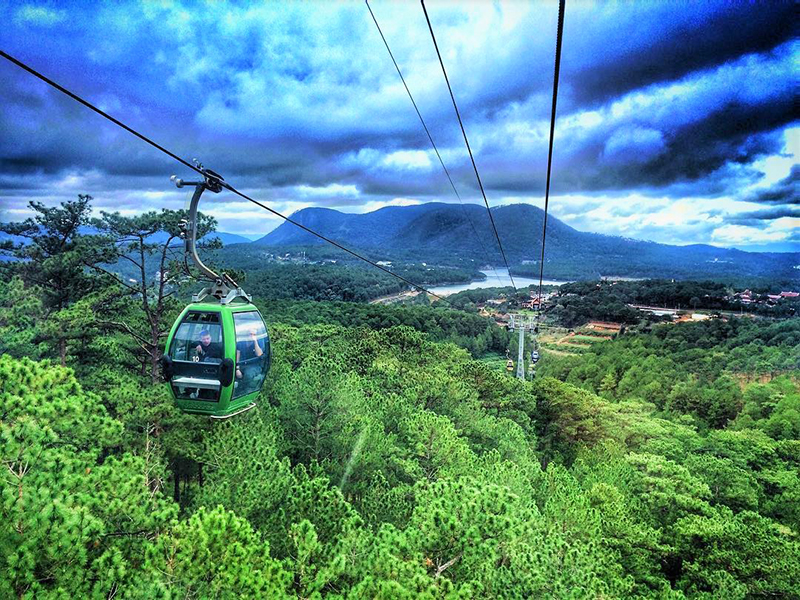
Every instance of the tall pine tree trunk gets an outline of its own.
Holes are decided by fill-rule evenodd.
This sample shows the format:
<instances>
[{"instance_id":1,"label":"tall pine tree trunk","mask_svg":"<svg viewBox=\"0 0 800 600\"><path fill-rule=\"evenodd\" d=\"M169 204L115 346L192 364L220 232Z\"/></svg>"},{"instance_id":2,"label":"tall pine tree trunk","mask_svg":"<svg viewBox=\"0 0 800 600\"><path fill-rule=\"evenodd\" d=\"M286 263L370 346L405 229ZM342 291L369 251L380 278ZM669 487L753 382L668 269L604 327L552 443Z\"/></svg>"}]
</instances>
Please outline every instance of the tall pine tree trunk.
<instances>
[{"instance_id":1,"label":"tall pine tree trunk","mask_svg":"<svg viewBox=\"0 0 800 600\"><path fill-rule=\"evenodd\" d=\"M150 361L150 367L151 383L154 385L158 383L159 379L159 361L161 354L159 343L159 334L157 328L151 325Z\"/></svg>"},{"instance_id":2,"label":"tall pine tree trunk","mask_svg":"<svg viewBox=\"0 0 800 600\"><path fill-rule=\"evenodd\" d=\"M160 351L157 345L151 350L150 359L150 366L151 384L156 385L159 381L159 365Z\"/></svg>"},{"instance_id":3,"label":"tall pine tree trunk","mask_svg":"<svg viewBox=\"0 0 800 600\"><path fill-rule=\"evenodd\" d=\"M180 505L181 494L180 493L180 484L178 472L177 467L173 467L173 499L176 504Z\"/></svg>"}]
</instances>

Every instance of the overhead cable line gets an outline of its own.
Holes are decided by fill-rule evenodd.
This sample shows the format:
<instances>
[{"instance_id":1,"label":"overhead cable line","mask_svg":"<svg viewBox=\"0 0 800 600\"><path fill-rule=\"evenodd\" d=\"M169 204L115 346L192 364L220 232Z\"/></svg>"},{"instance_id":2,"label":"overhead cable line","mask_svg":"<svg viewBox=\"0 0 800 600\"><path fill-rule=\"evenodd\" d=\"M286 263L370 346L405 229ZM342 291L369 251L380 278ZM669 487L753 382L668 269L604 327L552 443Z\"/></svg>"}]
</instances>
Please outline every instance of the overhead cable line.
<instances>
[{"instance_id":1,"label":"overhead cable line","mask_svg":"<svg viewBox=\"0 0 800 600\"><path fill-rule=\"evenodd\" d=\"M395 58L385 37L374 13L369 3L369 0L365 0L366 5L396 70L426 134L445 174L462 208L462 210L474 233L475 237L481 248L484 258L494 273L499 282L500 278L491 262L488 258L488 254L481 238L467 211L462 199L444 162L417 105Z\"/></svg>"},{"instance_id":2,"label":"overhead cable line","mask_svg":"<svg viewBox=\"0 0 800 600\"><path fill-rule=\"evenodd\" d=\"M513 288L517 290L497 229L490 209L488 201L474 158L460 114L446 71L425 5L424 0L420 0L433 42L444 76L465 143L468 151L477 180L489 217L502 257L507 269Z\"/></svg>"},{"instance_id":3,"label":"overhead cable line","mask_svg":"<svg viewBox=\"0 0 800 600\"><path fill-rule=\"evenodd\" d=\"M330 244L375 267L415 288L420 290L440 300L447 300L439 295L434 293L422 286L413 282L398 274L380 265L366 257L319 233L291 218L286 216L279 212L241 192L223 181L222 185L234 194L255 204L286 221Z\"/></svg>"},{"instance_id":4,"label":"overhead cable line","mask_svg":"<svg viewBox=\"0 0 800 600\"><path fill-rule=\"evenodd\" d=\"M545 251L545 246L551 177L554 136L554 128L555 124L562 44L565 6L565 0L559 0L559 6L556 45L553 89L548 157L546 180L546 187L543 224L540 269L539 285L537 305L539 312L541 309L541 300Z\"/></svg>"},{"instance_id":5,"label":"overhead cable line","mask_svg":"<svg viewBox=\"0 0 800 600\"><path fill-rule=\"evenodd\" d=\"M142 134L47 77L4 51L0 49L0 56L26 71L120 127L189 168L205 177L209 176L208 171L204 171ZM245 199L324 241L340 249L382 271L438 299L446 301L443 297L433 292L380 265L366 257L319 233L241 192L223 180L217 180L220 185L241 198Z\"/></svg>"},{"instance_id":6,"label":"overhead cable line","mask_svg":"<svg viewBox=\"0 0 800 600\"><path fill-rule=\"evenodd\" d=\"M0 55L12 63L43 81L91 110L99 114L130 133L181 163L185 166L201 174L203 173L194 165L126 125L122 122L60 85L4 51L0 49Z\"/></svg>"}]
</instances>

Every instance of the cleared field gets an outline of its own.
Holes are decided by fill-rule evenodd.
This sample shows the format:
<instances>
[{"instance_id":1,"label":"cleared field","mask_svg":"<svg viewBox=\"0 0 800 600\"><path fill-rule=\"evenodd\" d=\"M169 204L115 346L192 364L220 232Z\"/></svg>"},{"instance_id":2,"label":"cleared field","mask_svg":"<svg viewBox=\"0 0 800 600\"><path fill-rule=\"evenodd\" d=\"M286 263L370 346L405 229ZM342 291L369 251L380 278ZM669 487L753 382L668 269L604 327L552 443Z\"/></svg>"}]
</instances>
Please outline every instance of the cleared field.
<instances>
[{"instance_id":1,"label":"cleared field","mask_svg":"<svg viewBox=\"0 0 800 600\"><path fill-rule=\"evenodd\" d=\"M551 347L542 347L543 352L559 356L565 356L563 357L575 356L581 353L579 352L574 352L567 349L561 348L563 349L558 349Z\"/></svg>"},{"instance_id":2,"label":"cleared field","mask_svg":"<svg viewBox=\"0 0 800 600\"><path fill-rule=\"evenodd\" d=\"M569 343L564 343L559 345L560 348L568 347L570 348L574 348L587 349L591 347L591 344L587 344L579 343L567 342Z\"/></svg>"},{"instance_id":3,"label":"cleared field","mask_svg":"<svg viewBox=\"0 0 800 600\"><path fill-rule=\"evenodd\" d=\"M557 355L568 356L581 354L590 347L589 345L567 344L548 344L546 345L541 345L540 349L546 352L550 352Z\"/></svg>"},{"instance_id":4,"label":"cleared field","mask_svg":"<svg viewBox=\"0 0 800 600\"><path fill-rule=\"evenodd\" d=\"M500 371L507 372L506 365L507 358L503 355L498 353L488 353L478 359L480 361L487 364L492 368ZM513 372L514 374L516 371L516 361L515 363L515 368Z\"/></svg>"},{"instance_id":5,"label":"cleared field","mask_svg":"<svg viewBox=\"0 0 800 600\"><path fill-rule=\"evenodd\" d=\"M584 335L578 334L569 337L570 341L582 342L591 344L599 342L606 341L610 339L609 337L594 336L590 335Z\"/></svg>"}]
</instances>

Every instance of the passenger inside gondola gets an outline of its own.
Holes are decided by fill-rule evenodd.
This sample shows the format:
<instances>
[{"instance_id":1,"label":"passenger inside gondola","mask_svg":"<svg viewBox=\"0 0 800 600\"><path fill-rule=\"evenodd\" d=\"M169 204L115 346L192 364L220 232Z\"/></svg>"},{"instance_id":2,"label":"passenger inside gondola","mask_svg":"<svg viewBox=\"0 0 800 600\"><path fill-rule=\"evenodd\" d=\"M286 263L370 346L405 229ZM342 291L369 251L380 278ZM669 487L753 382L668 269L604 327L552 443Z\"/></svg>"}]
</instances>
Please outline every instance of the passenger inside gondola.
<instances>
[{"instance_id":1,"label":"passenger inside gondola","mask_svg":"<svg viewBox=\"0 0 800 600\"><path fill-rule=\"evenodd\" d=\"M224 349L222 331L218 314L203 312L190 312L180 325L171 345L169 354L173 361L182 362L204 363L212 365L221 363L224 357ZM219 385L215 379L216 373L212 376L204 375L190 377L197 383L203 379L209 376L209 385L193 385L187 382L181 384L178 379L173 384L173 391L177 397L188 399L198 399L216 401L219 397Z\"/></svg>"},{"instance_id":2,"label":"passenger inside gondola","mask_svg":"<svg viewBox=\"0 0 800 600\"><path fill-rule=\"evenodd\" d=\"M243 312L234 315L234 319L236 331L236 364L234 398L260 389L268 366L269 355L268 336L265 326L259 314L255 312Z\"/></svg>"},{"instance_id":3,"label":"passenger inside gondola","mask_svg":"<svg viewBox=\"0 0 800 600\"><path fill-rule=\"evenodd\" d=\"M199 340L194 349L199 362L210 362L221 361L223 357L223 353L222 344L218 342L213 342L210 332L207 329L200 332Z\"/></svg>"}]
</instances>

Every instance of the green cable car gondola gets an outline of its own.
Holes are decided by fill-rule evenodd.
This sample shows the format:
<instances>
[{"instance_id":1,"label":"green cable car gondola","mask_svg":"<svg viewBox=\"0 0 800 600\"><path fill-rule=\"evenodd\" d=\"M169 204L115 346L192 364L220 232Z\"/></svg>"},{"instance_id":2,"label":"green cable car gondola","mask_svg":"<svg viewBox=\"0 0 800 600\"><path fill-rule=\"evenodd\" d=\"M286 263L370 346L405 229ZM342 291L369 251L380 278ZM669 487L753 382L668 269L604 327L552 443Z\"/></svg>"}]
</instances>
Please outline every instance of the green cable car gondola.
<instances>
[{"instance_id":1,"label":"green cable car gondola","mask_svg":"<svg viewBox=\"0 0 800 600\"><path fill-rule=\"evenodd\" d=\"M203 182L186 182L172 177L178 187L194 186L195 190L189 209L189 218L182 225L187 257L191 258L204 277L214 283L193 297L193 302L185 308L171 329L161 361L163 374L177 407L185 412L206 415L215 418L226 418L254 407L270 365L270 345L268 333L262 316L247 294L226 274L219 276L203 264L196 252L197 213L200 197L205 189L218 193L224 185L222 177L200 166L205 178Z\"/></svg>"}]
</instances>

